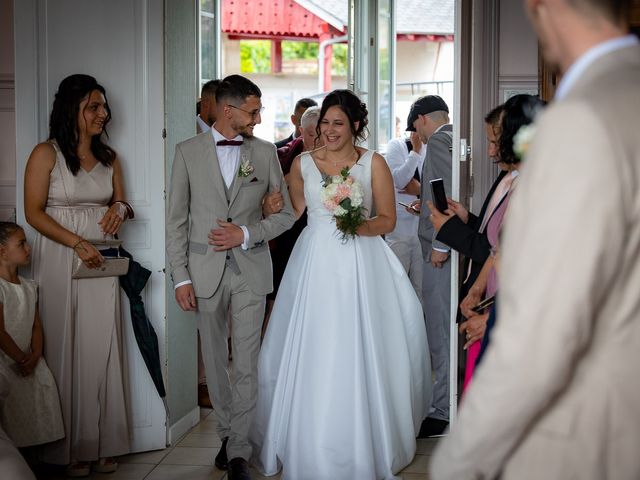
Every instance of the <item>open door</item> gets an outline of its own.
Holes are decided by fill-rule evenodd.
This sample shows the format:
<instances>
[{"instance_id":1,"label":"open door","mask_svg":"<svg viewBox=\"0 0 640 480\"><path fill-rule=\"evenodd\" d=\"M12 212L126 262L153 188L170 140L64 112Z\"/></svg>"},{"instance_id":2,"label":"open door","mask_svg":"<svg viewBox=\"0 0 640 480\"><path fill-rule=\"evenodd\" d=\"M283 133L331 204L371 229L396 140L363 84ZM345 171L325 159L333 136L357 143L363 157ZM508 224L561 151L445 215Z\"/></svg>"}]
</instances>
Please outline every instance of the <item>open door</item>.
<instances>
[{"instance_id":1,"label":"open door","mask_svg":"<svg viewBox=\"0 0 640 480\"><path fill-rule=\"evenodd\" d=\"M163 89L163 0L115 0L108 2L97 0L26 0L14 3L16 95L16 191L17 221L24 226L23 178L26 161L34 145L47 139L49 115L56 89L63 78L76 72L94 75L107 91L113 117L109 130L109 143L118 153L124 172L126 195L135 210L136 218L125 223L121 236L127 250L152 273L142 296L147 314L156 332L160 345L161 365L166 361L165 349L164 214L164 148L162 133L164 112ZM166 444L166 425L165 408L155 389L133 336L127 298L122 294L123 326L127 376L129 417L133 452L164 448ZM32 238L33 230L26 232Z\"/></svg>"},{"instance_id":2,"label":"open door","mask_svg":"<svg viewBox=\"0 0 640 480\"><path fill-rule=\"evenodd\" d=\"M468 140L470 136L470 119L472 115L472 109L470 101L471 41L471 24L472 4L471 0L455 0L454 55L454 102L451 114L453 125L452 171L452 198L467 204L470 195L469 186L470 170L468 166ZM458 295L461 276L460 271L461 261L459 253L451 249L451 266L450 353L450 424L455 423L457 416L457 409L459 397L460 376L458 371L459 357L458 327L456 320L459 301Z\"/></svg>"}]
</instances>

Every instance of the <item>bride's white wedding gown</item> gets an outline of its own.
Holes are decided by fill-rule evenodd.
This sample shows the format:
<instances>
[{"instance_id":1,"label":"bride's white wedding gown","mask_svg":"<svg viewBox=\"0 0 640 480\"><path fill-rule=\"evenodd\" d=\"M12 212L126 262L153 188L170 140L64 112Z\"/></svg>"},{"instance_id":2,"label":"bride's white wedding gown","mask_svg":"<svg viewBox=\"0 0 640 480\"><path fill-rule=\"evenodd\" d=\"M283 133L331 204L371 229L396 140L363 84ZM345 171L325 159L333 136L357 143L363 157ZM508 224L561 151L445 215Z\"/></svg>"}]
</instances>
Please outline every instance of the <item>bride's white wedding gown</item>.
<instances>
[{"instance_id":1,"label":"bride's white wedding gown","mask_svg":"<svg viewBox=\"0 0 640 480\"><path fill-rule=\"evenodd\" d=\"M427 340L421 305L403 268L381 237L360 237L342 242L332 217L319 200L323 178L310 155L300 158L309 223L295 245L280 286L259 358L259 391L255 422L251 434L254 451L253 461L264 474L272 475L283 469L282 480L367 480L390 479L413 460L416 447L415 438L431 402L431 370ZM351 170L351 175L361 183L365 192L365 207L372 212L371 163L373 153L368 150Z\"/></svg>"}]
</instances>

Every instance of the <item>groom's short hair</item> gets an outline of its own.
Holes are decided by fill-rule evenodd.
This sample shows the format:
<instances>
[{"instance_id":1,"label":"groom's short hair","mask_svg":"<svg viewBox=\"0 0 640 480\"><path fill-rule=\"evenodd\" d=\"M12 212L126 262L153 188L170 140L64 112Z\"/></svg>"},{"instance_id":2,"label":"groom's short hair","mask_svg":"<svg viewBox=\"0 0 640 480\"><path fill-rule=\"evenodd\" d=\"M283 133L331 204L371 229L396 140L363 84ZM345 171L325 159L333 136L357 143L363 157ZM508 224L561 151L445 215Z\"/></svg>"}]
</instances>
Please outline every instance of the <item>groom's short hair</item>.
<instances>
[{"instance_id":1,"label":"groom's short hair","mask_svg":"<svg viewBox=\"0 0 640 480\"><path fill-rule=\"evenodd\" d=\"M239 75L229 75L223 79L218 86L215 94L217 103L225 102L233 104L234 103L240 104L244 103L247 97L254 96L261 98L261 92L258 86L246 77Z\"/></svg>"}]
</instances>

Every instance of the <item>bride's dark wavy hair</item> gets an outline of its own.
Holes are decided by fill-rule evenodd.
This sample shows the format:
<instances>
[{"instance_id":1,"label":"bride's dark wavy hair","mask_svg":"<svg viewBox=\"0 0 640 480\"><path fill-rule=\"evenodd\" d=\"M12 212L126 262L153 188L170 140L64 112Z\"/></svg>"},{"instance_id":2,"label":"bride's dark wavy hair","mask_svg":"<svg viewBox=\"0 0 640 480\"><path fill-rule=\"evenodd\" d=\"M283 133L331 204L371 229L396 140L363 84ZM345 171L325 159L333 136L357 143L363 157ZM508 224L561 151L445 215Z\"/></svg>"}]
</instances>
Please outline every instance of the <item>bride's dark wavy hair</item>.
<instances>
[{"instance_id":1,"label":"bride's dark wavy hair","mask_svg":"<svg viewBox=\"0 0 640 480\"><path fill-rule=\"evenodd\" d=\"M350 90L342 89L337 89L328 94L322 103L316 130L318 137L320 136L320 125L328 109L333 106L338 106L345 114L349 121L351 132L354 138L354 145L359 141L365 140L368 134L368 111L365 103L361 102L357 95ZM358 128L356 128L356 122L358 122Z\"/></svg>"},{"instance_id":2,"label":"bride's dark wavy hair","mask_svg":"<svg viewBox=\"0 0 640 480\"><path fill-rule=\"evenodd\" d=\"M519 162L520 160L514 151L514 137L522 126L532 124L536 116L546 104L546 103L537 96L525 94L519 94L512 97L504 103L502 113L500 125L500 133L498 137L499 151L498 157L500 162L507 164L514 164Z\"/></svg>"},{"instance_id":3,"label":"bride's dark wavy hair","mask_svg":"<svg viewBox=\"0 0 640 480\"><path fill-rule=\"evenodd\" d=\"M83 74L73 74L62 80L55 95L49 123L49 140L55 139L65 159L67 166L74 176L80 170L80 160L77 153L79 136L78 115L81 102L93 91L99 91L105 97L107 116L104 121L104 126L101 134L93 136L91 140L91 150L96 159L105 166L110 166L116 156L116 152L102 141L102 132L108 138L106 127L111 119L111 115L104 87L98 83L94 77Z\"/></svg>"}]
</instances>

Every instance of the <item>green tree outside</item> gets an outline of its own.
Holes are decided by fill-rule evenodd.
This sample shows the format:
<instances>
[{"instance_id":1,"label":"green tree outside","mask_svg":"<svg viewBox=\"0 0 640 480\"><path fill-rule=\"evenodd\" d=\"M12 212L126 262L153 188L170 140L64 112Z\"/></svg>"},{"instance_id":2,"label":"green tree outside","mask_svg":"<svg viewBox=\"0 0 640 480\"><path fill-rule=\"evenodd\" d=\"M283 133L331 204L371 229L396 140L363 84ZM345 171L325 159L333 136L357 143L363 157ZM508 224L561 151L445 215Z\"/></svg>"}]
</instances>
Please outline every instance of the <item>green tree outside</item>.
<instances>
[{"instance_id":1,"label":"green tree outside","mask_svg":"<svg viewBox=\"0 0 640 480\"><path fill-rule=\"evenodd\" d=\"M240 40L240 46L241 68L241 73L271 73L271 40ZM313 60L318 58L318 42L282 41L282 51L283 61L290 60ZM333 47L333 52L332 75L346 76L347 72L347 48L346 44L335 44Z\"/></svg>"}]
</instances>

